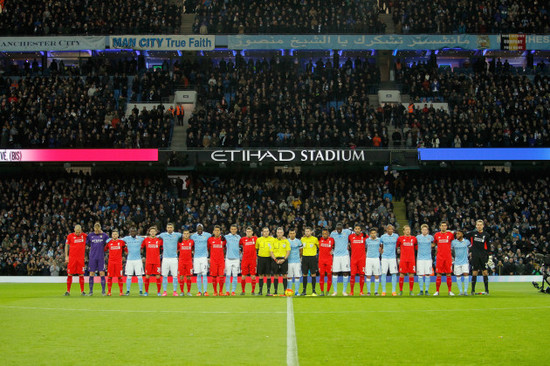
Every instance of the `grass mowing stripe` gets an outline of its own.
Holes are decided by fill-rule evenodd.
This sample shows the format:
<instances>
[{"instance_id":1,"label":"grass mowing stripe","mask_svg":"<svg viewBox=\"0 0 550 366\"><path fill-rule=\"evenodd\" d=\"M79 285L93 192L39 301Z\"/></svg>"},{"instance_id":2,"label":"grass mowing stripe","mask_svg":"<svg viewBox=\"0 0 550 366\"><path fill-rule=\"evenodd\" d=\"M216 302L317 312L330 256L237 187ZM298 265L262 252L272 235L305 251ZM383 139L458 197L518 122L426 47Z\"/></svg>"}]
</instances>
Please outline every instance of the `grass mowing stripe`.
<instances>
[{"instance_id":1,"label":"grass mowing stripe","mask_svg":"<svg viewBox=\"0 0 550 366\"><path fill-rule=\"evenodd\" d=\"M14 306L8 306L0 305L0 308L5 308L27 310L39 310L72 311L95 312L111 312L134 313L170 313L193 314L284 314L287 312L278 312L274 311L268 312L240 311L242 312L234 311L189 311L167 310L137 310L115 309L98 309L76 308L58 308L36 307Z\"/></svg>"},{"instance_id":2,"label":"grass mowing stripe","mask_svg":"<svg viewBox=\"0 0 550 366\"><path fill-rule=\"evenodd\" d=\"M292 297L288 297L287 300L287 366L297 366L299 365L297 345L296 337L294 316L293 303Z\"/></svg>"}]
</instances>

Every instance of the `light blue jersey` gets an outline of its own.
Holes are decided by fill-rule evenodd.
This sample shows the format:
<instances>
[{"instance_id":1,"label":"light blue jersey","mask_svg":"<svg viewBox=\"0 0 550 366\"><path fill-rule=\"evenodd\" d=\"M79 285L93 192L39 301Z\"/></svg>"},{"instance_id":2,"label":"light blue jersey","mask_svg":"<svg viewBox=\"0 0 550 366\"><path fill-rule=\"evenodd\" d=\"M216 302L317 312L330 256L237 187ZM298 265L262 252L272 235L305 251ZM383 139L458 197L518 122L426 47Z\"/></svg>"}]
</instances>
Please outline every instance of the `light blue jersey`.
<instances>
[{"instance_id":1,"label":"light blue jersey","mask_svg":"<svg viewBox=\"0 0 550 366\"><path fill-rule=\"evenodd\" d=\"M349 256L348 245L348 237L352 232L348 229L343 229L341 233L336 232L338 231L333 231L330 236L334 239L335 243L334 250L334 257Z\"/></svg>"},{"instance_id":2,"label":"light blue jersey","mask_svg":"<svg viewBox=\"0 0 550 366\"><path fill-rule=\"evenodd\" d=\"M224 236L226 240L226 258L229 259L239 259L240 257L240 249L239 242L241 238L241 236L237 234L233 235L234 234L228 234Z\"/></svg>"},{"instance_id":3,"label":"light blue jersey","mask_svg":"<svg viewBox=\"0 0 550 366\"><path fill-rule=\"evenodd\" d=\"M383 245L383 249L382 258L385 259L395 259L396 257L396 243L399 236L398 234L394 233L391 236L387 234L383 234L380 238L380 240Z\"/></svg>"},{"instance_id":4,"label":"light blue jersey","mask_svg":"<svg viewBox=\"0 0 550 366\"><path fill-rule=\"evenodd\" d=\"M366 252L367 258L373 258L377 259L381 256L379 251L381 242L379 238L373 239L372 240L370 237L366 239Z\"/></svg>"},{"instance_id":5,"label":"light blue jersey","mask_svg":"<svg viewBox=\"0 0 550 366\"><path fill-rule=\"evenodd\" d=\"M211 234L203 231L204 232L200 235L197 233L192 233L191 238L194 242L194 258L204 258L208 257L208 254L207 241L211 236Z\"/></svg>"},{"instance_id":6,"label":"light blue jersey","mask_svg":"<svg viewBox=\"0 0 550 366\"><path fill-rule=\"evenodd\" d=\"M464 240L460 241L456 239L452 241L451 246L455 253L455 259L454 264L457 265L464 265L468 264L468 246L470 245L470 241Z\"/></svg>"},{"instance_id":7,"label":"light blue jersey","mask_svg":"<svg viewBox=\"0 0 550 366\"><path fill-rule=\"evenodd\" d=\"M423 235L421 234L416 236L417 241L418 245L418 249L417 260L431 260L432 258L432 244L435 238L431 235Z\"/></svg>"},{"instance_id":8,"label":"light blue jersey","mask_svg":"<svg viewBox=\"0 0 550 366\"><path fill-rule=\"evenodd\" d=\"M300 263L300 250L303 246L300 239L296 238L292 240L288 239L289 243L290 243L291 249L288 259L287 258L288 263Z\"/></svg>"},{"instance_id":9,"label":"light blue jersey","mask_svg":"<svg viewBox=\"0 0 550 366\"><path fill-rule=\"evenodd\" d=\"M170 234L168 232L164 232L157 236L163 240L163 258L178 258L177 251L178 247L178 243L182 236L182 234L177 232Z\"/></svg>"},{"instance_id":10,"label":"light blue jersey","mask_svg":"<svg viewBox=\"0 0 550 366\"><path fill-rule=\"evenodd\" d=\"M135 236L137 237L135 237L127 236L121 239L126 243L127 251L128 251L127 260L141 260L141 247L143 240L144 242L144 237Z\"/></svg>"}]
</instances>

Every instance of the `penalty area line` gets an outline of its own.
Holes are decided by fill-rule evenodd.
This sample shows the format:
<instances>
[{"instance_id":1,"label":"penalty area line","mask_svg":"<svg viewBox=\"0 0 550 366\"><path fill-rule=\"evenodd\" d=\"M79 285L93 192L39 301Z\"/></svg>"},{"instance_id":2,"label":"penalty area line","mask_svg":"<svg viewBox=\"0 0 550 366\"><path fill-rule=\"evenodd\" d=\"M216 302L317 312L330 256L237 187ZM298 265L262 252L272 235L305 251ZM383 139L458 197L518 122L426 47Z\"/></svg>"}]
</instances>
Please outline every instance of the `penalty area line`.
<instances>
[{"instance_id":1,"label":"penalty area line","mask_svg":"<svg viewBox=\"0 0 550 366\"><path fill-rule=\"evenodd\" d=\"M292 297L287 297L287 359L287 366L299 366L298 353L296 337L293 305L293 301Z\"/></svg>"}]
</instances>

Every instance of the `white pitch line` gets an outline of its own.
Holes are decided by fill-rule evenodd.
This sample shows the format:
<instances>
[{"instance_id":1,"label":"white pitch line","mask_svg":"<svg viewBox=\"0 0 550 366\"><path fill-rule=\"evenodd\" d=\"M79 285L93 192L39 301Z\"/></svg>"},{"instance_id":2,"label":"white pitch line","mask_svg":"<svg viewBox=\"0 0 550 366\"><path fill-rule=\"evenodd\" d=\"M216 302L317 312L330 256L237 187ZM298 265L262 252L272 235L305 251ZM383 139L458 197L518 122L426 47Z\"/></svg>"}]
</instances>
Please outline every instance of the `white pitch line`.
<instances>
[{"instance_id":1,"label":"white pitch line","mask_svg":"<svg viewBox=\"0 0 550 366\"><path fill-rule=\"evenodd\" d=\"M299 366L298 353L296 337L294 316L293 303L292 297L288 297L287 300L287 362L287 366Z\"/></svg>"},{"instance_id":2,"label":"white pitch line","mask_svg":"<svg viewBox=\"0 0 550 366\"><path fill-rule=\"evenodd\" d=\"M14 306L0 305L0 308L16 309L25 310L44 310L67 311L99 312L109 312L132 313L170 313L193 314L284 314L287 312L277 312L273 311L267 312L241 311L189 311L167 310L139 310L117 309L97 309L75 308L59 308L37 307Z\"/></svg>"}]
</instances>

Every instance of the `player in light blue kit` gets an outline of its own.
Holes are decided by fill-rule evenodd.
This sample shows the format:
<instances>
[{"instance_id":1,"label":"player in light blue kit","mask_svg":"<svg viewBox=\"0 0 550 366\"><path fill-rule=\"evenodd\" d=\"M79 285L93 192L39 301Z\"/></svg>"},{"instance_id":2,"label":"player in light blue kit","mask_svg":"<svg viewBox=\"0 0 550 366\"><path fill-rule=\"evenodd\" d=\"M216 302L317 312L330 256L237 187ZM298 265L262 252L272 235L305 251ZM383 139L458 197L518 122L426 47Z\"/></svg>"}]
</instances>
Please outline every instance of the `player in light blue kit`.
<instances>
[{"instance_id":1,"label":"player in light blue kit","mask_svg":"<svg viewBox=\"0 0 550 366\"><path fill-rule=\"evenodd\" d=\"M394 228L391 224L386 226L386 233L381 236L380 240L383 246L383 250L381 258L381 274L382 296L386 296L386 279L388 270L391 276L392 286L392 295L397 296L396 288L397 284L397 276L398 270L396 256L396 245L399 235L394 232Z\"/></svg>"},{"instance_id":2,"label":"player in light blue kit","mask_svg":"<svg viewBox=\"0 0 550 366\"><path fill-rule=\"evenodd\" d=\"M226 282L225 280L226 295L236 296L236 289L238 281L238 276L240 268L240 247L239 243L241 238L241 236L237 234L237 225L233 224L230 228L230 234L225 235L226 243L226 255L225 266ZM230 284L232 284L231 293L230 292Z\"/></svg>"},{"instance_id":3,"label":"player in light blue kit","mask_svg":"<svg viewBox=\"0 0 550 366\"><path fill-rule=\"evenodd\" d=\"M194 271L197 276L197 282L198 292L197 296L202 296L200 295L208 296L208 249L207 242L211 235L210 233L204 231L204 228L202 224L197 224L197 232L191 235L191 239L193 240L195 245L194 252L193 265Z\"/></svg>"},{"instance_id":4,"label":"player in light blue kit","mask_svg":"<svg viewBox=\"0 0 550 366\"><path fill-rule=\"evenodd\" d=\"M419 296L423 295L429 296L429 288L431 276L433 271L432 256L432 249L435 245L433 236L429 234L429 228L427 224L423 224L421 227L421 234L416 236L418 245L417 260L417 273L420 290Z\"/></svg>"},{"instance_id":5,"label":"player in light blue kit","mask_svg":"<svg viewBox=\"0 0 550 366\"><path fill-rule=\"evenodd\" d=\"M349 239L349 235L353 232L349 229L343 229L343 223L337 223L336 230L332 232L330 236L334 239L335 243L334 247L333 268L333 283L334 291L331 296L337 296L337 291L338 277L340 274L343 278L343 296L348 296L347 289L349 281L350 271Z\"/></svg>"},{"instance_id":6,"label":"player in light blue kit","mask_svg":"<svg viewBox=\"0 0 550 366\"><path fill-rule=\"evenodd\" d=\"M161 273L163 277L163 292L162 296L167 296L168 275L172 275L173 281L173 296L178 296L177 292L178 284L178 244L183 234L174 231L174 226L172 223L168 223L166 227L167 231L158 235L163 241L163 253L162 258Z\"/></svg>"},{"instance_id":7,"label":"player in light blue kit","mask_svg":"<svg viewBox=\"0 0 550 366\"><path fill-rule=\"evenodd\" d=\"M301 296L299 289L302 276L301 269L301 257L303 245L300 239L296 238L296 229L290 229L289 234L288 240L290 244L290 253L287 260L288 262L288 278L291 283L287 286L294 291L295 296Z\"/></svg>"},{"instance_id":8,"label":"player in light blue kit","mask_svg":"<svg viewBox=\"0 0 550 366\"><path fill-rule=\"evenodd\" d=\"M144 272L141 251L142 242L144 241L144 237L137 236L137 231L136 227L130 227L130 235L121 239L126 243L127 253L127 258L125 272L127 278L126 289L127 287L126 296L130 296L130 289L132 280L132 276L137 275L140 293L140 296L144 296L143 291L143 278Z\"/></svg>"},{"instance_id":9,"label":"player in light blue kit","mask_svg":"<svg viewBox=\"0 0 550 366\"><path fill-rule=\"evenodd\" d=\"M381 242L379 238L377 238L377 229L371 229L368 237L365 242L366 246L366 256L365 273L367 280L366 280L368 292L367 291L367 296L371 295L372 284L371 279L373 274L375 278L375 291L374 295L377 296L380 294L378 293L380 282L379 278L380 274L380 255L383 249Z\"/></svg>"},{"instance_id":10,"label":"player in light blue kit","mask_svg":"<svg viewBox=\"0 0 550 366\"><path fill-rule=\"evenodd\" d=\"M468 259L470 242L464 239L464 234L462 230L458 229L455 232L456 239L452 241L451 246L454 251L455 256L454 259L454 273L456 277L457 283L459 290L459 296L468 296L469 274L469 263ZM462 277L464 277L464 284L462 281Z\"/></svg>"}]
</instances>

